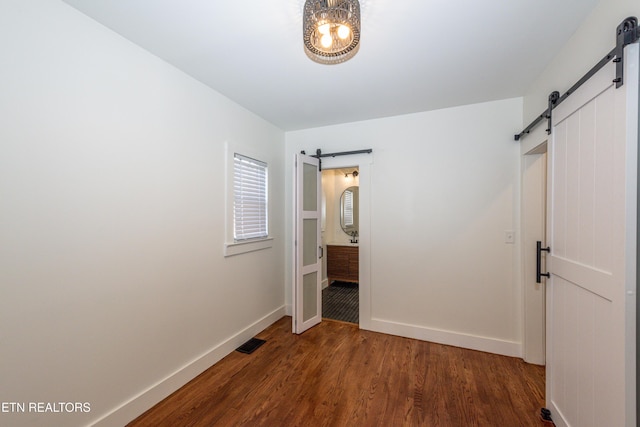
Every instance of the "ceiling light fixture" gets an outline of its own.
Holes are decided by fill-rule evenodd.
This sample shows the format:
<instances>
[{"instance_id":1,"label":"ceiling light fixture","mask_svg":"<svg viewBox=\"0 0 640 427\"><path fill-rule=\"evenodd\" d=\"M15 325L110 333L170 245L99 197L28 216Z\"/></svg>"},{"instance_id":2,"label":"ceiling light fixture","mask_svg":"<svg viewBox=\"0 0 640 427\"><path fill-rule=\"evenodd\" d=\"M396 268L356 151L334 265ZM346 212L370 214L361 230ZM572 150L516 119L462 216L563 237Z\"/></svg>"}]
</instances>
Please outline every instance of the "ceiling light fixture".
<instances>
[{"instance_id":1,"label":"ceiling light fixture","mask_svg":"<svg viewBox=\"0 0 640 427\"><path fill-rule=\"evenodd\" d=\"M353 57L359 49L360 33L360 5L358 0L306 0L304 5L303 28L303 40L306 53L313 61L324 64L335 64L344 62Z\"/></svg>"}]
</instances>

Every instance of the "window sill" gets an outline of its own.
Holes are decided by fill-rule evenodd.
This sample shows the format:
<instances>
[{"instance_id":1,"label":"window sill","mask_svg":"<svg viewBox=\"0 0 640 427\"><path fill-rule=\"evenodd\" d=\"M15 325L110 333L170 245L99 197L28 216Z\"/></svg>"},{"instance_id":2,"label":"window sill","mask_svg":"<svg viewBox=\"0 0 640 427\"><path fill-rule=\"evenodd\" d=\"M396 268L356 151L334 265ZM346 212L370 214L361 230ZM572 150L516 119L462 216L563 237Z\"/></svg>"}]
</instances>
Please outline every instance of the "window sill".
<instances>
[{"instance_id":1,"label":"window sill","mask_svg":"<svg viewBox=\"0 0 640 427\"><path fill-rule=\"evenodd\" d=\"M243 242L225 243L224 252L224 256L227 257L241 254L270 248L273 246L273 237L268 237L263 239Z\"/></svg>"}]
</instances>

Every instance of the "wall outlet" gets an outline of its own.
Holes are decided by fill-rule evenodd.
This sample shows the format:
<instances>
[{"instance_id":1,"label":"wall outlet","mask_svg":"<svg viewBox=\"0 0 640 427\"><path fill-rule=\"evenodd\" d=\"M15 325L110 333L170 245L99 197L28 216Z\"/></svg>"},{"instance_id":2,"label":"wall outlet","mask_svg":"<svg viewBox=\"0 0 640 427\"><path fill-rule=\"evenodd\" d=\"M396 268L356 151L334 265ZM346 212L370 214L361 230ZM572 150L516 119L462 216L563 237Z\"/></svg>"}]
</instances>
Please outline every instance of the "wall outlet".
<instances>
[{"instance_id":1,"label":"wall outlet","mask_svg":"<svg viewBox=\"0 0 640 427\"><path fill-rule=\"evenodd\" d=\"M514 231L510 230L506 230L505 233L505 243L511 244L515 243L515 235Z\"/></svg>"}]
</instances>

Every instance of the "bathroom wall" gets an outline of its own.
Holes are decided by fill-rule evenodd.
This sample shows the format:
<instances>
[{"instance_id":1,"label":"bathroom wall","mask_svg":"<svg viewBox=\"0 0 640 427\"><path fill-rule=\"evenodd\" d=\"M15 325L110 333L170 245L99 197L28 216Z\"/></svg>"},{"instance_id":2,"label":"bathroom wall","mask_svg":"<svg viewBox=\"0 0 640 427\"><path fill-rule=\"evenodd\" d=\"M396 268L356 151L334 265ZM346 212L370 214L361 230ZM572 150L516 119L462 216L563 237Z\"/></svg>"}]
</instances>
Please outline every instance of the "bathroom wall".
<instances>
[{"instance_id":1,"label":"bathroom wall","mask_svg":"<svg viewBox=\"0 0 640 427\"><path fill-rule=\"evenodd\" d=\"M323 200L326 204L326 223L323 229L323 240L326 242L340 244L350 242L351 236L345 233L341 227L340 218L340 202L342 194L348 187L359 185L359 176L353 177L351 172L358 168L350 168L348 177L345 177L345 170L341 169L337 169L323 170L322 174L323 196Z\"/></svg>"}]
</instances>

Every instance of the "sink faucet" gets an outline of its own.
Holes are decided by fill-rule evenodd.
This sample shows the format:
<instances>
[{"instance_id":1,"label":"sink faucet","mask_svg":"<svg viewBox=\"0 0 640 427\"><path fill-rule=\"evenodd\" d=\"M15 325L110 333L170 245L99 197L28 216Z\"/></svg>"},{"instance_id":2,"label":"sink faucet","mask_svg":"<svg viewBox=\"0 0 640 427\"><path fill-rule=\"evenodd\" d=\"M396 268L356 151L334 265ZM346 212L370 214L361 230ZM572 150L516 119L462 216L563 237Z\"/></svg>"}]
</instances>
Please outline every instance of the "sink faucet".
<instances>
[{"instance_id":1,"label":"sink faucet","mask_svg":"<svg viewBox=\"0 0 640 427\"><path fill-rule=\"evenodd\" d=\"M354 230L350 234L352 237L353 238L349 241L352 243L358 243L358 238L357 240L358 234L358 232Z\"/></svg>"}]
</instances>

